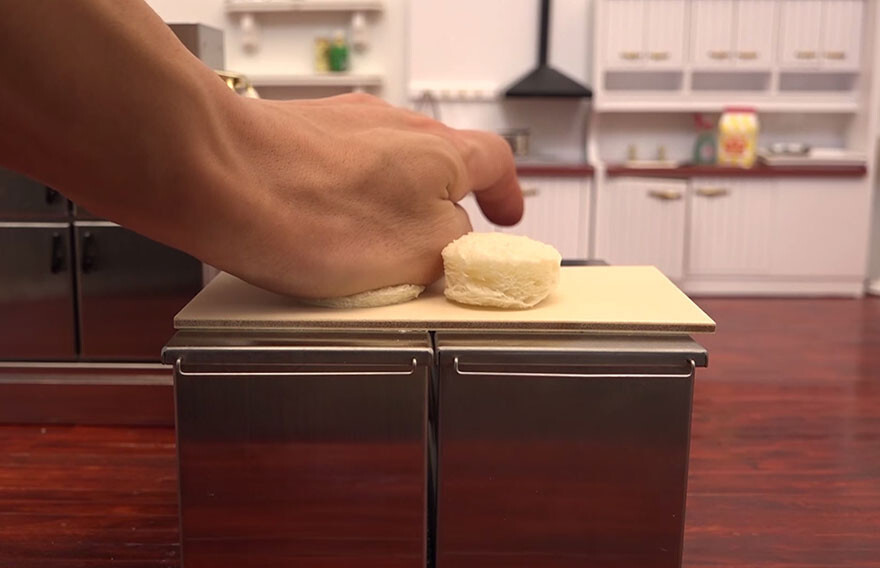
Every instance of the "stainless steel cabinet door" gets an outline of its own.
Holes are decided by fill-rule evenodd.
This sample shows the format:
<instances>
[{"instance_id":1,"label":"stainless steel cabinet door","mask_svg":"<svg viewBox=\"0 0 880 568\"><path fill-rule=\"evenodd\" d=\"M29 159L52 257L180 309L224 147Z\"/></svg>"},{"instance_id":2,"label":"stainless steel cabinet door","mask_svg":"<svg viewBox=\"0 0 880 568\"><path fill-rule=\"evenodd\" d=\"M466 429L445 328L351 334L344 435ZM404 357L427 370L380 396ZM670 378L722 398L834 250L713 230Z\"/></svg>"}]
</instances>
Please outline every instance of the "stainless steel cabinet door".
<instances>
[{"instance_id":1,"label":"stainless steel cabinet door","mask_svg":"<svg viewBox=\"0 0 880 568\"><path fill-rule=\"evenodd\" d=\"M68 214L68 201L56 191L40 183L8 170L0 169L0 219L7 220L47 220L65 218Z\"/></svg>"},{"instance_id":2,"label":"stainless steel cabinet door","mask_svg":"<svg viewBox=\"0 0 880 568\"><path fill-rule=\"evenodd\" d=\"M430 343L427 335L393 333L374 338L342 334L309 337L304 334L209 334L188 344L184 332L176 337L179 354L165 359L176 363L175 380L179 461L182 561L187 568L291 567L304 568L424 568L426 564L426 428Z\"/></svg>"},{"instance_id":3,"label":"stainless steel cabinet door","mask_svg":"<svg viewBox=\"0 0 880 568\"><path fill-rule=\"evenodd\" d=\"M173 334L173 317L201 288L201 265L196 259L109 222L76 222L79 295L81 358L88 360L158 360L163 346Z\"/></svg>"},{"instance_id":4,"label":"stainless steel cabinet door","mask_svg":"<svg viewBox=\"0 0 880 568\"><path fill-rule=\"evenodd\" d=\"M0 223L0 360L57 360L72 359L76 357L75 320L70 237L70 226L66 223Z\"/></svg>"},{"instance_id":5,"label":"stainless steel cabinet door","mask_svg":"<svg viewBox=\"0 0 880 568\"><path fill-rule=\"evenodd\" d=\"M679 568L681 560L693 375L689 357L701 357L698 346L676 340L524 335L508 341L437 331L435 338L440 360L437 531L437 568L557 568L608 567Z\"/></svg>"}]
</instances>

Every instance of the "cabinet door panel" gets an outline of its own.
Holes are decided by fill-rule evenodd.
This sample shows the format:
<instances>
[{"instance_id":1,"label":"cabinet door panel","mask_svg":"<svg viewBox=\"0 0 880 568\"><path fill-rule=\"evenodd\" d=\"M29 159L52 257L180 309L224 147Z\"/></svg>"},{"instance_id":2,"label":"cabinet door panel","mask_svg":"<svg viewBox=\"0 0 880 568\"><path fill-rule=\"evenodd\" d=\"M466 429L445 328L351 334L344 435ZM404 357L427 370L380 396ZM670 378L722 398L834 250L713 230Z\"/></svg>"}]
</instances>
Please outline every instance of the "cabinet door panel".
<instances>
[{"instance_id":1,"label":"cabinet door panel","mask_svg":"<svg viewBox=\"0 0 880 568\"><path fill-rule=\"evenodd\" d=\"M765 68L772 64L774 59L773 54L777 27L776 14L776 2L772 0L738 0L736 8L736 22L734 43L736 66L746 68L752 67Z\"/></svg>"},{"instance_id":2,"label":"cabinet door panel","mask_svg":"<svg viewBox=\"0 0 880 568\"><path fill-rule=\"evenodd\" d=\"M792 179L778 181L777 234L773 241L772 274L786 276L862 277L865 273L869 235L870 188L861 180Z\"/></svg>"},{"instance_id":3,"label":"cabinet door panel","mask_svg":"<svg viewBox=\"0 0 880 568\"><path fill-rule=\"evenodd\" d=\"M780 62L787 67L817 67L821 63L820 55L822 23L823 0L782 0L781 27L781 47Z\"/></svg>"},{"instance_id":4,"label":"cabinet door panel","mask_svg":"<svg viewBox=\"0 0 880 568\"><path fill-rule=\"evenodd\" d=\"M858 69L860 60L862 28L862 16L864 0L826 0L824 4L822 50L821 56L824 67L844 69Z\"/></svg>"},{"instance_id":5,"label":"cabinet door panel","mask_svg":"<svg viewBox=\"0 0 880 568\"><path fill-rule=\"evenodd\" d=\"M694 275L733 276L763 275L769 272L771 261L771 247L775 232L774 223L776 218L777 196L774 181L765 179L754 181L723 179L697 179L693 181L691 196L691 230L689 264L689 273Z\"/></svg>"},{"instance_id":6,"label":"cabinet door panel","mask_svg":"<svg viewBox=\"0 0 880 568\"><path fill-rule=\"evenodd\" d=\"M525 198L525 210L523 218L517 226L500 228L504 232L527 236L552 245L567 259L584 258L586 254L586 221L588 217L587 204L588 180L557 178L521 178L520 182Z\"/></svg>"},{"instance_id":7,"label":"cabinet door panel","mask_svg":"<svg viewBox=\"0 0 880 568\"><path fill-rule=\"evenodd\" d=\"M622 68L637 67L644 64L645 25L646 8L644 0L608 0L603 6L605 15L604 20L605 56L606 66L613 68Z\"/></svg>"},{"instance_id":8,"label":"cabinet door panel","mask_svg":"<svg viewBox=\"0 0 880 568\"><path fill-rule=\"evenodd\" d=\"M621 178L608 182L597 199L597 256L613 265L655 265L670 279L679 280L683 274L683 265L685 225L685 203L687 184L682 181L654 181Z\"/></svg>"},{"instance_id":9,"label":"cabinet door panel","mask_svg":"<svg viewBox=\"0 0 880 568\"><path fill-rule=\"evenodd\" d=\"M691 59L694 65L703 68L710 68L727 67L731 65L733 56L734 0L694 0L691 4L691 26L692 36Z\"/></svg>"},{"instance_id":10,"label":"cabinet door panel","mask_svg":"<svg viewBox=\"0 0 880 568\"><path fill-rule=\"evenodd\" d=\"M679 68L683 62L684 40L685 6L684 0L649 0L645 3L646 25L646 32L645 55L647 59L647 65L652 68L667 67Z\"/></svg>"},{"instance_id":11,"label":"cabinet door panel","mask_svg":"<svg viewBox=\"0 0 880 568\"><path fill-rule=\"evenodd\" d=\"M74 360L76 356L75 317L69 223L6 223L0 222L0 360Z\"/></svg>"},{"instance_id":12,"label":"cabinet door panel","mask_svg":"<svg viewBox=\"0 0 880 568\"><path fill-rule=\"evenodd\" d=\"M87 360L129 360L158 361L162 347L173 334L173 317L201 288L201 263L190 256L108 222L76 222L81 342L81 356Z\"/></svg>"}]
</instances>

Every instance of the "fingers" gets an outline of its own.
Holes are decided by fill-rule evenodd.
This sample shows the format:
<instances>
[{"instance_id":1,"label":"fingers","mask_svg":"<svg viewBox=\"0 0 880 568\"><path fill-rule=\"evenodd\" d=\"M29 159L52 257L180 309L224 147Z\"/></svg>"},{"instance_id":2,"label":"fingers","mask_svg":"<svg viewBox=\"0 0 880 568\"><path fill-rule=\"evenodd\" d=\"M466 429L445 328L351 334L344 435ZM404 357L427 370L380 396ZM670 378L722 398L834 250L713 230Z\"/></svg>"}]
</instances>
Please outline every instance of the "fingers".
<instances>
[{"instance_id":1,"label":"fingers","mask_svg":"<svg viewBox=\"0 0 880 568\"><path fill-rule=\"evenodd\" d=\"M452 197L456 201L460 199L469 191L473 190L481 209L489 220L500 225L514 225L521 219L524 207L521 189L517 180L515 164L510 148L501 137L488 132L463 130L456 132L457 145L464 159L467 177L467 182L463 188L459 187Z\"/></svg>"}]
</instances>

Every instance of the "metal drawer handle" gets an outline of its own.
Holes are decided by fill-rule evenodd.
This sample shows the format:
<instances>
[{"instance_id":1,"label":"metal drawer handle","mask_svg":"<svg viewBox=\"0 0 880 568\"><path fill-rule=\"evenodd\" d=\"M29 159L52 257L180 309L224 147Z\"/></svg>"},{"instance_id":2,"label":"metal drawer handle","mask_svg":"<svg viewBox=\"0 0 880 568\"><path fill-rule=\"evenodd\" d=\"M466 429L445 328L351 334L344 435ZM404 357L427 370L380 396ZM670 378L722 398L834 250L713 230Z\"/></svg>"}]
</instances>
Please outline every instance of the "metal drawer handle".
<instances>
[{"instance_id":1,"label":"metal drawer handle","mask_svg":"<svg viewBox=\"0 0 880 568\"><path fill-rule=\"evenodd\" d=\"M269 377L292 376L330 376L334 377L343 376L407 376L412 375L416 372L418 365L417 359L413 358L411 362L411 366L408 370L394 371L317 371L313 372L303 371L293 371L289 372L277 371L266 371L262 372L252 371L246 371L236 372L232 371L212 372L196 372L184 371L182 368L182 361L180 357L175 361L174 370L176 375L184 377Z\"/></svg>"},{"instance_id":2,"label":"metal drawer handle","mask_svg":"<svg viewBox=\"0 0 880 568\"><path fill-rule=\"evenodd\" d=\"M682 198L682 193L679 191L669 189L665 190L656 189L648 191L648 195L656 199L668 201L678 200Z\"/></svg>"},{"instance_id":3,"label":"metal drawer handle","mask_svg":"<svg viewBox=\"0 0 880 568\"><path fill-rule=\"evenodd\" d=\"M719 60L724 60L728 59L729 55L728 51L717 50L709 51L709 58Z\"/></svg>"},{"instance_id":4,"label":"metal drawer handle","mask_svg":"<svg viewBox=\"0 0 880 568\"><path fill-rule=\"evenodd\" d=\"M738 53L738 57L743 60L754 60L758 58L758 53L755 51L743 51Z\"/></svg>"},{"instance_id":5,"label":"metal drawer handle","mask_svg":"<svg viewBox=\"0 0 880 568\"><path fill-rule=\"evenodd\" d=\"M51 239L51 252L50 269L51 273L55 274L59 272L63 269L64 265L65 256L63 248L63 242L61 234L58 232L53 232Z\"/></svg>"},{"instance_id":6,"label":"metal drawer handle","mask_svg":"<svg viewBox=\"0 0 880 568\"><path fill-rule=\"evenodd\" d=\"M641 58L641 54L639 52L631 51L625 51L620 53L620 57L625 60L637 60Z\"/></svg>"},{"instance_id":7,"label":"metal drawer handle","mask_svg":"<svg viewBox=\"0 0 880 568\"><path fill-rule=\"evenodd\" d=\"M846 53L842 51L830 51L825 53L825 58L833 60L842 60L846 59Z\"/></svg>"},{"instance_id":8,"label":"metal drawer handle","mask_svg":"<svg viewBox=\"0 0 880 568\"><path fill-rule=\"evenodd\" d=\"M668 60L670 56L668 52L664 51L662 52L652 52L648 55L650 59L656 61L661 61Z\"/></svg>"},{"instance_id":9,"label":"metal drawer handle","mask_svg":"<svg viewBox=\"0 0 880 568\"><path fill-rule=\"evenodd\" d=\"M815 51L798 51L794 54L797 59L808 60L815 59L817 55Z\"/></svg>"},{"instance_id":10,"label":"metal drawer handle","mask_svg":"<svg viewBox=\"0 0 880 568\"><path fill-rule=\"evenodd\" d=\"M82 248L81 269L83 273L87 273L92 272L95 268L96 260L95 241L94 236L91 232L87 231L83 233L82 244Z\"/></svg>"},{"instance_id":11,"label":"metal drawer handle","mask_svg":"<svg viewBox=\"0 0 880 568\"><path fill-rule=\"evenodd\" d=\"M528 188L523 188L522 190L522 194L523 198L525 198L534 197L539 195L539 189L537 188L532 187Z\"/></svg>"},{"instance_id":12,"label":"metal drawer handle","mask_svg":"<svg viewBox=\"0 0 880 568\"><path fill-rule=\"evenodd\" d=\"M491 376L496 377L502 375L506 377L547 378L662 378L685 379L694 376L695 364L693 360L688 360L690 371L686 373L567 373L540 373L518 372L504 372L500 373L483 371L461 371L459 358L455 357L453 366L456 374L464 376Z\"/></svg>"},{"instance_id":13,"label":"metal drawer handle","mask_svg":"<svg viewBox=\"0 0 880 568\"><path fill-rule=\"evenodd\" d=\"M730 191L728 188L718 187L703 187L696 189L696 194L700 196L713 198L726 196L729 195Z\"/></svg>"}]
</instances>

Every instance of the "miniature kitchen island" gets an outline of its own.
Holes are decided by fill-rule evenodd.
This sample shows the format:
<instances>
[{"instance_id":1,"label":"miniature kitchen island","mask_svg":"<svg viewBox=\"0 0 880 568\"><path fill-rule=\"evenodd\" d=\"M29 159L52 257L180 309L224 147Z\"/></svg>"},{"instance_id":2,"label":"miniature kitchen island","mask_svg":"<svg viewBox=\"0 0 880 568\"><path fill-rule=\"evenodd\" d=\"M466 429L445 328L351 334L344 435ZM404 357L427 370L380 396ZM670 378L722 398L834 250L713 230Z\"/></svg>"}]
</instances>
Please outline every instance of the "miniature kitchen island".
<instances>
[{"instance_id":1,"label":"miniature kitchen island","mask_svg":"<svg viewBox=\"0 0 880 568\"><path fill-rule=\"evenodd\" d=\"M175 366L182 558L185 566L423 567L602 566L680 567L681 560L694 368L707 364L707 353L688 334L714 331L714 322L653 267L564 267L557 291L533 310L519 311L468 308L447 301L437 285L413 302L379 308L338 311L304 306L222 274L176 316L178 332L163 352L165 361Z\"/></svg>"}]
</instances>

